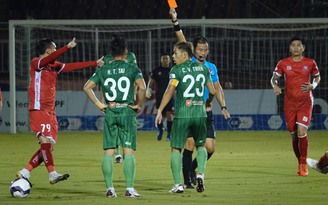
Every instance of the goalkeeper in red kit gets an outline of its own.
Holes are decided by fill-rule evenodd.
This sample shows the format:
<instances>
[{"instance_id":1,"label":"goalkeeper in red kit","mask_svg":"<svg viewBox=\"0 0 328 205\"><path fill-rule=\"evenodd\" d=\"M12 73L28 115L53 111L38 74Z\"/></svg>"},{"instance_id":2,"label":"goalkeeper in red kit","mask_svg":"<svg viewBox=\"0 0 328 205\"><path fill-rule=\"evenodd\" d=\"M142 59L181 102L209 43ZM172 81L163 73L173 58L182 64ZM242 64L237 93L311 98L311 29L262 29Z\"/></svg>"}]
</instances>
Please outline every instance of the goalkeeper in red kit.
<instances>
[{"instance_id":1,"label":"goalkeeper in red kit","mask_svg":"<svg viewBox=\"0 0 328 205\"><path fill-rule=\"evenodd\" d=\"M298 176L308 176L308 169L306 161L308 150L308 140L307 131L309 127L311 119L314 99L312 92L320 82L320 74L316 62L312 59L307 58L302 55L305 49L305 41L298 37L293 37L289 42L289 49L291 56L279 61L273 73L271 84L274 90L274 94L278 95L282 93L282 91L278 84L277 80L282 76L284 76L285 82L284 107L284 112L287 128L292 137L292 144L293 150L298 161ZM310 82L312 77L313 79L312 83Z\"/></svg>"},{"instance_id":2,"label":"goalkeeper in red kit","mask_svg":"<svg viewBox=\"0 0 328 205\"><path fill-rule=\"evenodd\" d=\"M17 177L29 179L30 177L30 172L44 162L45 165L49 174L49 180L52 185L60 181L66 180L69 176L69 174L60 174L55 171L54 162L52 151L57 139L58 133L58 125L56 117L55 108L56 82L58 74L90 67L101 67L104 63L101 57L96 61L68 63L62 63L55 60L68 51L76 46L75 38L66 45L56 51L56 45L52 39L46 38L39 41L36 47L36 50L39 56L33 58L30 64L30 84L28 89L29 99L29 115L30 127L35 133L40 146L40 147L32 156L28 164L21 170L16 173Z\"/></svg>"}]
</instances>

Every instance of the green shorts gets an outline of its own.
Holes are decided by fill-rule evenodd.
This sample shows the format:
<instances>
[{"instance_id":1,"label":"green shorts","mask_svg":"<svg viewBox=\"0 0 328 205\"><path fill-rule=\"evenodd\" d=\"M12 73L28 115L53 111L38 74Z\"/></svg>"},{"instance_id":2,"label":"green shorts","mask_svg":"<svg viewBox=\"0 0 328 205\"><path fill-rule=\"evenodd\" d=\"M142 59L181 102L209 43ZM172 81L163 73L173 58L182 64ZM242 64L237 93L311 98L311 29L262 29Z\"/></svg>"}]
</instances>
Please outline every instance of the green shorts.
<instances>
[{"instance_id":1,"label":"green shorts","mask_svg":"<svg viewBox=\"0 0 328 205\"><path fill-rule=\"evenodd\" d=\"M183 149L187 138L188 137L188 133L191 133L195 141L195 143L196 147L205 145L204 144L206 139L206 117L202 117L198 118L174 118L171 133L171 146L172 148Z\"/></svg>"},{"instance_id":2,"label":"green shorts","mask_svg":"<svg viewBox=\"0 0 328 205\"><path fill-rule=\"evenodd\" d=\"M136 142L137 122L136 115L128 116L112 116L106 115L105 118L104 126L103 141L103 148L104 150L109 149L115 149L117 145L121 146L124 148L129 148L135 150L136 150Z\"/></svg>"}]
</instances>

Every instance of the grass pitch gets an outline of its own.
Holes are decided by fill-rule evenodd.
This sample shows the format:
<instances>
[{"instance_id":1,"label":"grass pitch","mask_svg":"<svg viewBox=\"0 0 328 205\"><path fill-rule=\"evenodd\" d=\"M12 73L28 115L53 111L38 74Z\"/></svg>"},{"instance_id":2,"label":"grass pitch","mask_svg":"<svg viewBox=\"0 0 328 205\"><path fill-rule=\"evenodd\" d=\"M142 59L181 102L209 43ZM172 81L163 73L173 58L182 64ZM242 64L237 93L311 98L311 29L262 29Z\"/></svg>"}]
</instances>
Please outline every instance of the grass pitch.
<instances>
[{"instance_id":1,"label":"grass pitch","mask_svg":"<svg viewBox=\"0 0 328 205\"><path fill-rule=\"evenodd\" d=\"M26 164L33 153L39 148L33 133L20 133L15 135L0 133L0 204L9 205L21 204L26 205L58 205L87 205L118 204L122 205L139 204L145 205L162 204L182 204L195 205L203 204L244 205L301 205L314 204L318 205L327 203L326 182L328 176L310 169L308 177L297 177L297 162L291 147L291 140L287 131L219 131L217 135L216 152L208 162L205 177L205 192L199 193L194 190L187 190L182 194L171 194L167 192L173 186L173 179L170 168L170 151L169 142L156 140L156 132L138 132L136 159L137 169L135 187L142 196L141 198L124 198L125 184L122 164L115 164L114 177L114 184L118 198L105 198L105 185L101 169L102 147L102 132L60 132L58 142L54 151L56 170L60 173L68 173L72 176L66 181L53 185L49 184L47 171L43 164L31 173L31 180L33 187L28 198L18 199L11 197L9 190L10 181L14 179L16 171L20 170ZM324 153L328 144L327 131L308 131L310 143L309 157L317 159Z\"/></svg>"}]
</instances>

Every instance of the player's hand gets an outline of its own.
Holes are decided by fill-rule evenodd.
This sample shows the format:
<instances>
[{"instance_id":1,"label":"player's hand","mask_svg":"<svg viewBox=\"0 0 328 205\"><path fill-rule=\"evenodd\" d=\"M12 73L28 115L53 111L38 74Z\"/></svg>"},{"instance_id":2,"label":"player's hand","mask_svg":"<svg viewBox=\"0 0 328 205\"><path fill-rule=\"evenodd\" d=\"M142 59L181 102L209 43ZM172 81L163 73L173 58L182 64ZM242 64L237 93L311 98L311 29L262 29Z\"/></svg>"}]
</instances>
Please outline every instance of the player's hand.
<instances>
[{"instance_id":1,"label":"player's hand","mask_svg":"<svg viewBox=\"0 0 328 205\"><path fill-rule=\"evenodd\" d=\"M68 48L74 48L76 46L75 37L74 37L72 41L67 44Z\"/></svg>"},{"instance_id":2,"label":"player's hand","mask_svg":"<svg viewBox=\"0 0 328 205\"><path fill-rule=\"evenodd\" d=\"M177 14L175 8L171 8L169 12L170 16L171 14L172 21L177 21Z\"/></svg>"},{"instance_id":3,"label":"player's hand","mask_svg":"<svg viewBox=\"0 0 328 205\"><path fill-rule=\"evenodd\" d=\"M99 101L98 100L95 104L102 112L106 112L105 111L108 106L109 105L106 105L102 103Z\"/></svg>"},{"instance_id":4,"label":"player's hand","mask_svg":"<svg viewBox=\"0 0 328 205\"><path fill-rule=\"evenodd\" d=\"M229 119L230 119L230 114L227 109L222 109L222 113L224 117L226 120Z\"/></svg>"},{"instance_id":5,"label":"player's hand","mask_svg":"<svg viewBox=\"0 0 328 205\"><path fill-rule=\"evenodd\" d=\"M137 113L141 111L141 107L138 105L129 105L130 109L131 108Z\"/></svg>"},{"instance_id":6,"label":"player's hand","mask_svg":"<svg viewBox=\"0 0 328 205\"><path fill-rule=\"evenodd\" d=\"M281 88L279 86L275 85L274 88L274 93L276 96L281 94L282 92L281 93Z\"/></svg>"},{"instance_id":7,"label":"player's hand","mask_svg":"<svg viewBox=\"0 0 328 205\"><path fill-rule=\"evenodd\" d=\"M97 60L97 67L102 67L104 65L104 61L103 60L104 56L103 56Z\"/></svg>"},{"instance_id":8,"label":"player's hand","mask_svg":"<svg viewBox=\"0 0 328 205\"><path fill-rule=\"evenodd\" d=\"M212 110L212 104L210 101L209 103L207 99L206 101L206 110L207 112Z\"/></svg>"},{"instance_id":9,"label":"player's hand","mask_svg":"<svg viewBox=\"0 0 328 205\"><path fill-rule=\"evenodd\" d=\"M152 91L149 87L147 90L146 88L146 98L149 99L150 99L152 95Z\"/></svg>"},{"instance_id":10,"label":"player's hand","mask_svg":"<svg viewBox=\"0 0 328 205\"><path fill-rule=\"evenodd\" d=\"M305 92L309 92L309 91L313 90L313 85L309 82L305 82L305 83L301 85L301 91Z\"/></svg>"},{"instance_id":11,"label":"player's hand","mask_svg":"<svg viewBox=\"0 0 328 205\"><path fill-rule=\"evenodd\" d=\"M155 119L155 126L157 129L158 125L159 124L160 124L162 120L162 116L161 112L158 111L158 112Z\"/></svg>"}]
</instances>

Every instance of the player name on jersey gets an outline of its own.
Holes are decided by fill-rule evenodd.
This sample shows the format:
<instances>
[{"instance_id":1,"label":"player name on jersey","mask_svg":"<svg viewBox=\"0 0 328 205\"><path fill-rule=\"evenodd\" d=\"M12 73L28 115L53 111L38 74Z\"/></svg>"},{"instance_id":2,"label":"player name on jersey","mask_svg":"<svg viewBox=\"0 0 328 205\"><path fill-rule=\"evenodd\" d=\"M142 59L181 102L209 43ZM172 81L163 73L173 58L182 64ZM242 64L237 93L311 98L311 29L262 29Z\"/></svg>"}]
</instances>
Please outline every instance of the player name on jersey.
<instances>
[{"instance_id":1,"label":"player name on jersey","mask_svg":"<svg viewBox=\"0 0 328 205\"><path fill-rule=\"evenodd\" d=\"M124 74L125 72L125 68L119 68L115 69L109 70L107 72L108 75L117 74Z\"/></svg>"}]
</instances>

